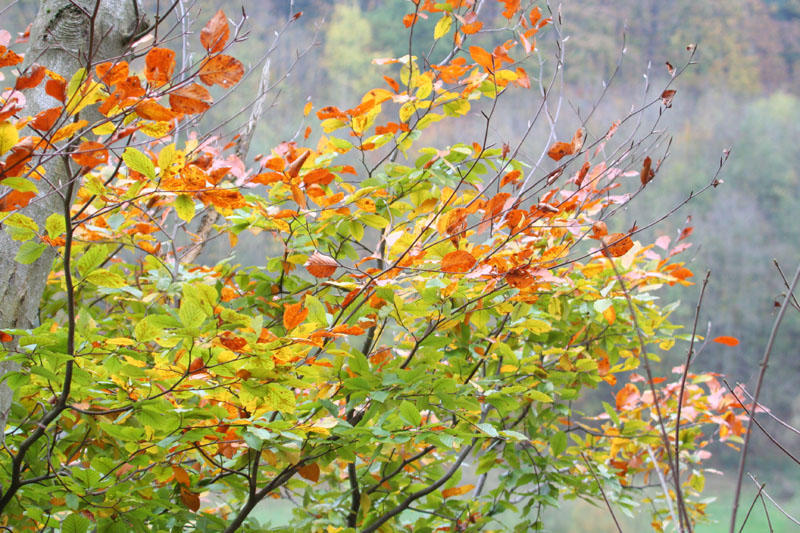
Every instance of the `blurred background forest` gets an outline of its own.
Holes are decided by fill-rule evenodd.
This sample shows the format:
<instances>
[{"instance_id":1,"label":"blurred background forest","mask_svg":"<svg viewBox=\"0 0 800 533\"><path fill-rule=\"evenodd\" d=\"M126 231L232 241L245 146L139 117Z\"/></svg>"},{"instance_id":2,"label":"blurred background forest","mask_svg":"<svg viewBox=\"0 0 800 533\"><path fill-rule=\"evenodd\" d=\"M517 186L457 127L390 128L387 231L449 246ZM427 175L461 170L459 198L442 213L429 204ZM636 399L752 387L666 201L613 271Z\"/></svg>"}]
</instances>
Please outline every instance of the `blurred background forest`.
<instances>
[{"instance_id":1,"label":"blurred background forest","mask_svg":"<svg viewBox=\"0 0 800 533\"><path fill-rule=\"evenodd\" d=\"M564 0L561 9L566 58L559 136L566 140L600 96L621 59L621 65L593 115L588 139L604 134L607 127L643 101L647 78L651 97L669 80L666 61L678 67L688 59L687 44L697 43L696 62L677 80L674 104L660 124L673 138L669 155L652 185L616 220L614 232L650 222L710 181L724 148L732 151L721 176L725 184L693 200L641 239L645 243L662 234L676 238L690 215L694 230L686 259L697 284L661 293L664 302L683 301L672 319L690 330L700 283L707 269L712 273L700 320L702 334L711 322L711 336L734 335L742 342L733 348L709 344L696 361L697 367L728 374L730 383L743 382L753 389L760 359L784 288L773 258L788 275L800 259L800 122L800 0ZM398 57L408 53L409 39L400 19L414 7L408 0L296 0L293 7L304 14L283 34L271 56L273 82L280 82L268 97L270 106L252 144L251 157L286 139L303 142L303 105L353 107L368 88L385 85L380 76L390 73L370 61L376 57ZM217 0L184 1L196 29L220 7L236 22L245 11L247 39L232 52L256 71L200 124L201 130L223 123L232 132L243 118L227 121L252 100L257 90L259 63L290 14L290 0L234 0L223 4ZM800 312L786 315L767 376L763 402L788 423L800 427L800 353ZM775 497L799 510L796 468L760 434L748 463ZM497 114L491 140L498 144L517 140L542 98L536 89L511 93ZM21 32L36 12L37 0L22 0L4 15L3 27ZM429 130L428 143L440 146L471 140L477 136L449 130L446 121ZM259 264L279 251L262 235L237 262ZM539 56L546 76L555 54L553 32L538 35ZM538 132L524 144L521 158L536 162L547 141L546 132ZM414 50L428 50L435 19L423 20ZM685 345L679 344L663 357L662 375L685 358ZM800 439L765 419L765 423L789 449L800 449ZM730 472L738 455L720 448L715 458L718 469ZM501 26L502 3L487 1L482 9ZM220 240L212 253L226 255L227 243ZM539 66L537 57L525 68L536 77ZM313 145L320 134L315 131L307 142ZM731 499L727 489L719 500ZM723 480L714 489L727 487Z\"/></svg>"}]
</instances>

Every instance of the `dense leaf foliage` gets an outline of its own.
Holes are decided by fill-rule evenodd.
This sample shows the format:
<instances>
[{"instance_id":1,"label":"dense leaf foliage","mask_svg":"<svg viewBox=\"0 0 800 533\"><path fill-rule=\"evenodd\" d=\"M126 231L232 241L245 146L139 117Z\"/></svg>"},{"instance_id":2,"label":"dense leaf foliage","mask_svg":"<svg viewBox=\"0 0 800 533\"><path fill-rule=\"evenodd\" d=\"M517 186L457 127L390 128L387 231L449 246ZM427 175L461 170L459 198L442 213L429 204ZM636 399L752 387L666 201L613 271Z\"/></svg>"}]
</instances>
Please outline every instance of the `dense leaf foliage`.
<instances>
[{"instance_id":1,"label":"dense leaf foliage","mask_svg":"<svg viewBox=\"0 0 800 533\"><path fill-rule=\"evenodd\" d=\"M537 8L523 10L518 1L503 1L509 40L494 47L478 42L484 28L470 0L417 3L402 23L412 31L417 20L435 16L434 41L447 50L437 64L412 56L377 60L387 87L370 89L352 109L307 106L317 145L282 142L251 165L236 153L236 139L177 135L177 128L213 106L212 87L231 88L246 70L228 51L232 33L225 14L218 12L198 35L205 56L178 77L175 52L157 44L139 62L95 63L66 80L37 64L19 75L0 108L1 184L12 189L0 199L3 228L21 242L17 261L33 263L48 246L59 249L41 309L41 325L33 330L5 330L2 341L16 345L5 356L22 363L22 370L6 378L16 395L2 455L3 523L21 530L59 527L71 531L172 530L260 530L247 516L265 497L296 501L291 530L498 529L508 515L522 532L541 526L540 508L572 495L632 507L644 498L638 484L653 485L654 528L702 517L703 461L711 432L735 441L743 431L740 407L713 376L677 368L675 383L652 375L647 362L680 338L653 291L665 284L686 284L692 273L674 257L689 245L662 239L650 246L636 241L637 228L609 233L605 222L653 180L658 163L611 147L618 124L594 140L581 127L570 140L546 146L547 162L524 161L518 147L488 145L485 138L448 146L421 147L438 121L464 121L476 109L483 111L488 132L494 106L508 93L529 90L533 81L520 64L552 22ZM215 211L216 228L235 247L242 231L269 236L283 251L258 266L192 264L181 259L201 244L198 220ZM23 209L48 189L44 164L53 157L66 162L78 189L75 202L40 226ZM28 118L23 90L46 84L53 108ZM5 43L0 55L3 67L22 61ZM675 92L670 88L654 101L667 109ZM103 117L90 123L81 112L96 107ZM672 474L682 490L669 489Z\"/></svg>"}]
</instances>

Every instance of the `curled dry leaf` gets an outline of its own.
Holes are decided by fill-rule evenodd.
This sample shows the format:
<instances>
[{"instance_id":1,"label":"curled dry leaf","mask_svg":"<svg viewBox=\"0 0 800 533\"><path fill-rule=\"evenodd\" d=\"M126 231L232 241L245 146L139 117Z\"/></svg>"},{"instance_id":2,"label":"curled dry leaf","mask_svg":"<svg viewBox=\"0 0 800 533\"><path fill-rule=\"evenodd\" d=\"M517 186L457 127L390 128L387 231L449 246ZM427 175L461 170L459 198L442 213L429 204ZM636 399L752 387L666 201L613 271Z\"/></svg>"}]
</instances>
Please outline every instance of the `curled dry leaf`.
<instances>
[{"instance_id":1,"label":"curled dry leaf","mask_svg":"<svg viewBox=\"0 0 800 533\"><path fill-rule=\"evenodd\" d=\"M651 158L649 156L644 159L642 168L640 172L640 180L643 187L645 185L651 181L655 174L654 170L651 168L652 164Z\"/></svg>"},{"instance_id":2,"label":"curled dry leaf","mask_svg":"<svg viewBox=\"0 0 800 533\"><path fill-rule=\"evenodd\" d=\"M306 151L295 159L292 163L288 165L285 171L286 175L293 179L297 177L301 168L310 155L310 150L306 150Z\"/></svg>"},{"instance_id":3,"label":"curled dry leaf","mask_svg":"<svg viewBox=\"0 0 800 533\"><path fill-rule=\"evenodd\" d=\"M309 258L304 265L307 271L316 278L326 278L332 276L335 272L338 266L336 260L328 256L315 251Z\"/></svg>"},{"instance_id":4,"label":"curled dry leaf","mask_svg":"<svg viewBox=\"0 0 800 533\"><path fill-rule=\"evenodd\" d=\"M675 76L675 69L673 65L668 61L667 60L666 65L667 69L670 76L673 77Z\"/></svg>"},{"instance_id":5,"label":"curled dry leaf","mask_svg":"<svg viewBox=\"0 0 800 533\"><path fill-rule=\"evenodd\" d=\"M674 95L676 94L676 90L672 89L669 89L662 92L661 96L662 100L662 104L663 104L665 108L671 108Z\"/></svg>"},{"instance_id":6,"label":"curled dry leaf","mask_svg":"<svg viewBox=\"0 0 800 533\"><path fill-rule=\"evenodd\" d=\"M462 250L457 250L446 254L442 259L441 266L442 272L454 272L461 273L469 271L473 267L476 262L475 257L469 252Z\"/></svg>"},{"instance_id":7,"label":"curled dry leaf","mask_svg":"<svg viewBox=\"0 0 800 533\"><path fill-rule=\"evenodd\" d=\"M575 133L570 143L564 142L556 142L548 150L547 155L553 160L558 161L564 157L579 152L582 147L584 142L585 132L584 128L580 128Z\"/></svg>"}]
</instances>

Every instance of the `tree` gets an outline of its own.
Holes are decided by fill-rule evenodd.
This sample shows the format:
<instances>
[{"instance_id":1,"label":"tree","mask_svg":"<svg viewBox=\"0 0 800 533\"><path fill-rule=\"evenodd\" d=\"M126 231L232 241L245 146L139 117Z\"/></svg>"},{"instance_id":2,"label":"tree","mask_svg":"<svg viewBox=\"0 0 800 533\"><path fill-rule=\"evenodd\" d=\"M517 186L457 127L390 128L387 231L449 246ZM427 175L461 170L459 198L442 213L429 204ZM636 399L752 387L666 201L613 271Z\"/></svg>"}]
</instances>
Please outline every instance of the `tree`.
<instances>
[{"instance_id":1,"label":"tree","mask_svg":"<svg viewBox=\"0 0 800 533\"><path fill-rule=\"evenodd\" d=\"M675 92L668 86L622 121L597 131L587 116L569 139L556 139L556 123L550 124L539 162L522 160L522 143L492 145L493 113L506 95L540 84L543 112L531 120L529 135L551 114L550 91L563 71L557 63L552 80L529 75L520 63L549 30L560 50L559 28L542 10L502 1L502 27L492 28L478 17L481 1L417 2L402 22L412 32L419 19L434 18L434 44L426 54L378 60L387 86L370 89L352 109L305 106L307 146L285 141L248 164L247 147L270 81L267 67L247 126L235 139L185 134L195 118L212 107L214 85L227 90L243 78L245 67L229 53L243 28L218 11L199 33L200 59L177 66L164 13L156 14L149 44L131 43L142 25L131 2L130 25L95 26L116 3L98 0L57 10L55 17L72 15L88 46L70 71L52 68L49 56L30 52L0 111L2 171L2 224L17 265L52 264L39 306L40 321L1 323L5 361L18 366L4 377L13 394L2 455L0 510L4 525L18 529L259 531L253 512L267 497L295 503L292 530L475 530L495 526L502 513L514 513L519 531L541 526L540 508L574 495L628 508L641 499L633 479L654 483L654 526L688 530L703 514L701 461L709 455L704 428L717 429L722 439L741 440L743 413L713 375L690 372L695 335L678 336L652 291L664 284L686 284L692 273L674 258L688 245L663 239L647 247L634 240L640 228L608 232L621 208L656 182L659 139L631 124L651 108L669 109ZM257 267L192 264L213 227L235 247L241 231L269 235L283 252ZM482 117L483 135L452 146L418 146L443 121L465 122L472 114ZM653 374L649 361L678 338L689 340L688 358L672 384ZM48 40L47 3L43 4L31 42ZM22 60L4 43L0 66L13 66ZM36 89L40 108L22 99L19 91ZM122 47L95 50L107 38ZM506 42L487 41L502 32Z\"/></svg>"}]
</instances>

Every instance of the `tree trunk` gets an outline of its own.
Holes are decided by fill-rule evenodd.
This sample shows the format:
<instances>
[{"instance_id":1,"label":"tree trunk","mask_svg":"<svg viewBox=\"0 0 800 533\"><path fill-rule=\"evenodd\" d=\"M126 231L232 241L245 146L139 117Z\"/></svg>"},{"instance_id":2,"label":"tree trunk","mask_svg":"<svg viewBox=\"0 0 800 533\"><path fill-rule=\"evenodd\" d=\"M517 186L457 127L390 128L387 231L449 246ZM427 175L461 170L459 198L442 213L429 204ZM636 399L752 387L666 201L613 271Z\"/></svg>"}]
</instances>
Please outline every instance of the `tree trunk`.
<instances>
[{"instance_id":1,"label":"tree trunk","mask_svg":"<svg viewBox=\"0 0 800 533\"><path fill-rule=\"evenodd\" d=\"M144 23L139 19L138 0L41 0L39 11L32 25L29 45L22 68L38 62L68 80L79 68L120 57L125 53L133 36L143 29ZM0 231L0 328L32 328L39 323L38 310L48 275L56 253L54 248L47 249L37 261L29 265L17 264L14 259L21 243L11 239L5 231ZM67 176L64 164L54 159L45 165L46 178L37 183L40 193L22 212L33 219L42 229L47 217L54 212L63 212ZM57 105L56 101L46 94L43 83L38 87L25 91L27 106L22 113L32 116L43 110ZM4 382L0 387L0 427L5 428L8 414L13 398L13 392ZM17 363L0 362L0 380L8 373L20 369ZM91 122L93 110L88 108L81 114ZM15 345L8 343L5 348L16 349ZM0 186L0 196L4 192ZM2 442L4 431L0 436Z\"/></svg>"}]
</instances>

